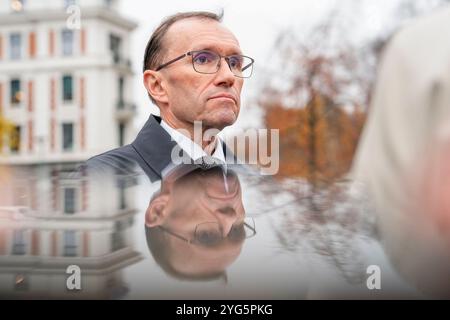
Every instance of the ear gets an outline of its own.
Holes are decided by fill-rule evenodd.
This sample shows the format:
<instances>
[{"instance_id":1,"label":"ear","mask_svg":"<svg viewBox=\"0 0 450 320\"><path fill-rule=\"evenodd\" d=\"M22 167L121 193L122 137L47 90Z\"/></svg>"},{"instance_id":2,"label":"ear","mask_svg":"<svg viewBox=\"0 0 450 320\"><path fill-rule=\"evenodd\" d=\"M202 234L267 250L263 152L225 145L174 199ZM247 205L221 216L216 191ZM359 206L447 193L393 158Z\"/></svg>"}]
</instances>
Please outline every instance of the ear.
<instances>
[{"instance_id":1,"label":"ear","mask_svg":"<svg viewBox=\"0 0 450 320\"><path fill-rule=\"evenodd\" d=\"M148 92L157 102L164 103L168 103L168 99L167 92L165 86L165 81L161 74L153 70L146 70L143 75L143 81L144 85Z\"/></svg>"},{"instance_id":2,"label":"ear","mask_svg":"<svg viewBox=\"0 0 450 320\"><path fill-rule=\"evenodd\" d=\"M160 195L153 199L150 203L145 214L145 223L147 227L154 227L162 224L166 218L166 211L165 209L167 205L169 199L169 195L165 194L164 195Z\"/></svg>"}]
</instances>

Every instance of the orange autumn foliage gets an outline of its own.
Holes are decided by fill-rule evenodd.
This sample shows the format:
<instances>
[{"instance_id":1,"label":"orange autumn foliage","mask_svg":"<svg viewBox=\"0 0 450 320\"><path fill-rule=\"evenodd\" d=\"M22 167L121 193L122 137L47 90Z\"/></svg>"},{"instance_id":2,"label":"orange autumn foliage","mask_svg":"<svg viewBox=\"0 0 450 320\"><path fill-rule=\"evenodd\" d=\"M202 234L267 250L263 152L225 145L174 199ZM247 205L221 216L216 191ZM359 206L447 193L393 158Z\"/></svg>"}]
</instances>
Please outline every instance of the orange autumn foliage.
<instances>
[{"instance_id":1,"label":"orange autumn foliage","mask_svg":"<svg viewBox=\"0 0 450 320\"><path fill-rule=\"evenodd\" d=\"M307 179L315 185L332 182L347 173L350 167L365 118L365 113L356 108L351 112L345 111L343 107L333 105L326 97L316 94L306 107L299 108L287 108L280 105L274 105L267 107L264 119L268 129L280 129L280 165L278 177L299 177Z\"/></svg>"}]
</instances>

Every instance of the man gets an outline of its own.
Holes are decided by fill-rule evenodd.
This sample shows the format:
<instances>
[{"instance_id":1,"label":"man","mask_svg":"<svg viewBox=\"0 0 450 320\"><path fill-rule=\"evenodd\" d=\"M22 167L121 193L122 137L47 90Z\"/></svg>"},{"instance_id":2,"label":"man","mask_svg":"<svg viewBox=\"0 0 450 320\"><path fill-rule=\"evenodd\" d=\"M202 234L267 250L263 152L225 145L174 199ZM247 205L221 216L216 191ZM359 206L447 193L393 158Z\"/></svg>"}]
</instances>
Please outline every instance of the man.
<instances>
[{"instance_id":1,"label":"man","mask_svg":"<svg viewBox=\"0 0 450 320\"><path fill-rule=\"evenodd\" d=\"M450 44L447 34L441 31L450 29L450 6L441 11L419 19L398 33L388 45L383 57L368 121L363 132L353 166L353 174L356 181L364 185L373 203L378 222L379 232L386 251L397 269L406 278L425 294L438 297L450 298L450 288L448 284L450 273L450 203L448 199L450 188Z\"/></svg>"},{"instance_id":2,"label":"man","mask_svg":"<svg viewBox=\"0 0 450 320\"><path fill-rule=\"evenodd\" d=\"M246 218L242 200L241 188L238 176L230 169L225 178L220 168L212 168L208 170L202 170L192 165L180 165L169 174L163 178L160 191L153 196L146 211L145 218L147 243L154 259L166 273L178 279L191 280L208 280L224 277L226 267L233 263L239 255L245 239L255 234L254 224L252 218Z\"/></svg>"},{"instance_id":3,"label":"man","mask_svg":"<svg viewBox=\"0 0 450 320\"><path fill-rule=\"evenodd\" d=\"M188 160L203 165L211 164L209 156L219 163L234 161L233 155L217 136L218 132L236 121L240 110L240 97L244 79L251 76L254 59L242 55L238 41L232 33L221 24L221 15L204 12L189 12L176 14L165 19L155 31L148 42L144 57L143 82L150 98L159 107L161 118L152 114L133 143L97 156L87 161L87 166L96 169L107 167L126 172L137 164L152 180L161 178L172 162L180 161L184 163Z\"/></svg>"}]
</instances>

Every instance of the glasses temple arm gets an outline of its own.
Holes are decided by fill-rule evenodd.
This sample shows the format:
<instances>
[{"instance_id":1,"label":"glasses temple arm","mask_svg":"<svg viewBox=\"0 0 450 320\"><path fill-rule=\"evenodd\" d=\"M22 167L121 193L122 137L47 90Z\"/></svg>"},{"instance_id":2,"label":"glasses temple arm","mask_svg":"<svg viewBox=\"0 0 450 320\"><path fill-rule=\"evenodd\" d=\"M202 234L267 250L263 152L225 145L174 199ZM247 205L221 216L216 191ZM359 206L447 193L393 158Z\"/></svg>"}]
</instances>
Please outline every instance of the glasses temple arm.
<instances>
[{"instance_id":1,"label":"glasses temple arm","mask_svg":"<svg viewBox=\"0 0 450 320\"><path fill-rule=\"evenodd\" d=\"M256 233L256 228L253 227L248 224L249 223L244 222L244 225L251 229L252 231Z\"/></svg>"},{"instance_id":2,"label":"glasses temple arm","mask_svg":"<svg viewBox=\"0 0 450 320\"><path fill-rule=\"evenodd\" d=\"M253 61L250 63L241 70L244 71L251 66L253 65L251 64L255 63Z\"/></svg>"},{"instance_id":3,"label":"glasses temple arm","mask_svg":"<svg viewBox=\"0 0 450 320\"><path fill-rule=\"evenodd\" d=\"M190 53L186 53L169 61L159 66L155 71L158 71L179 60L187 56Z\"/></svg>"},{"instance_id":4,"label":"glasses temple arm","mask_svg":"<svg viewBox=\"0 0 450 320\"><path fill-rule=\"evenodd\" d=\"M173 232L168 229L164 228L166 227L158 226L160 229L175 237L188 243L191 244L191 240L190 240L179 235Z\"/></svg>"}]
</instances>

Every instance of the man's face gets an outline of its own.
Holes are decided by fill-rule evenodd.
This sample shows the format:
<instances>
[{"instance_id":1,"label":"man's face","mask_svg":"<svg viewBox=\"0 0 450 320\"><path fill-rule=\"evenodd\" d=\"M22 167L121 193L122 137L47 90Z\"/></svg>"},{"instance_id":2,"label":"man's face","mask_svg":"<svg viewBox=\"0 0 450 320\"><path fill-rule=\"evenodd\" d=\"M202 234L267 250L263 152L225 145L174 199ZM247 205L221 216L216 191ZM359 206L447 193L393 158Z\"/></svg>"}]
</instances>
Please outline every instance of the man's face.
<instances>
[{"instance_id":1,"label":"man's face","mask_svg":"<svg viewBox=\"0 0 450 320\"><path fill-rule=\"evenodd\" d=\"M238 116L240 108L240 95L244 79L234 76L225 60L221 59L220 69L214 74L202 74L195 71L192 66L192 58L189 56L174 63L160 71L161 75L165 81L165 88L168 100L167 110L162 110L169 122L180 123L184 126L191 126L196 121L202 121L204 128L215 128L220 130L234 123ZM163 44L166 50L163 62L166 62L189 51L209 49L223 56L242 53L237 40L232 33L218 22L207 19L192 18L179 21L172 25L167 33ZM223 93L230 94L234 98L214 97Z\"/></svg>"},{"instance_id":2,"label":"man's face","mask_svg":"<svg viewBox=\"0 0 450 320\"><path fill-rule=\"evenodd\" d=\"M170 200L168 201L166 209L168 213L163 225L171 230L179 232L188 238L193 237L197 224L205 222L217 222L220 226L224 233L224 237L227 235L234 224L242 222L245 217L245 212L242 201L242 195L239 180L237 175L230 170L225 178L222 173L221 169L214 169L203 172L199 170L180 179L173 185Z\"/></svg>"},{"instance_id":3,"label":"man's face","mask_svg":"<svg viewBox=\"0 0 450 320\"><path fill-rule=\"evenodd\" d=\"M240 253L245 238L231 231L233 224L241 224L245 217L245 211L243 206L241 189L238 176L230 170L224 179L221 169L215 169L204 171L197 170L175 181L170 187L169 197L164 206L162 217L158 225L174 234L166 234L164 249L172 268L185 275L203 275L221 272L228 266L236 260ZM210 242L212 233L216 231L218 226L222 232L220 242ZM155 215L150 206L146 215ZM194 241L189 243L178 238L180 236L187 240ZM195 236L202 232L201 241ZM158 201L156 197L153 201Z\"/></svg>"}]
</instances>

